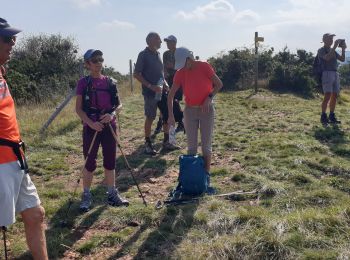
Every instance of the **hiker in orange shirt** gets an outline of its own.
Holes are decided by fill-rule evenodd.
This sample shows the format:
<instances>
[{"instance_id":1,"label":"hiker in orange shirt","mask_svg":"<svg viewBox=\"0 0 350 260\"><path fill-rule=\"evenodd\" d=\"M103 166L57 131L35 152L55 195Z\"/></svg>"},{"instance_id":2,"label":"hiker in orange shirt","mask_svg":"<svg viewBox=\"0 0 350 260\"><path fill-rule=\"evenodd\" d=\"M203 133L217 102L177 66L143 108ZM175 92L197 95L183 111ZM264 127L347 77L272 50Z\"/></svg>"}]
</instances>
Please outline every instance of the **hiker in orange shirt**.
<instances>
[{"instance_id":1,"label":"hiker in orange shirt","mask_svg":"<svg viewBox=\"0 0 350 260\"><path fill-rule=\"evenodd\" d=\"M46 241L44 229L44 210L42 206L36 189L27 172L27 166L23 152L23 143L20 139L20 135L16 117L14 102L12 98L7 84L4 78L5 70L3 66L10 58L11 51L16 41L16 34L21 31L10 26L5 19L0 18L0 116L0 216L0 225L5 231L5 227L15 223L15 213L21 213L24 225L27 243L34 259L48 259L46 245Z\"/></svg>"},{"instance_id":2,"label":"hiker in orange shirt","mask_svg":"<svg viewBox=\"0 0 350 260\"><path fill-rule=\"evenodd\" d=\"M198 141L198 130L200 130L201 136L201 141L202 153L205 163L205 167L208 172L210 171L212 148L212 136L214 124L214 117L215 111L213 102L213 98L223 85L211 65L206 62L195 60L192 52L186 48L182 47L175 50L175 69L177 70L174 77L173 84L168 95L168 108L169 114L168 125L174 125L175 123L174 114L172 113L173 109L173 99L175 94L180 87L182 88L185 100L184 121L186 132L188 151L188 155L194 155L197 153Z\"/></svg>"}]
</instances>

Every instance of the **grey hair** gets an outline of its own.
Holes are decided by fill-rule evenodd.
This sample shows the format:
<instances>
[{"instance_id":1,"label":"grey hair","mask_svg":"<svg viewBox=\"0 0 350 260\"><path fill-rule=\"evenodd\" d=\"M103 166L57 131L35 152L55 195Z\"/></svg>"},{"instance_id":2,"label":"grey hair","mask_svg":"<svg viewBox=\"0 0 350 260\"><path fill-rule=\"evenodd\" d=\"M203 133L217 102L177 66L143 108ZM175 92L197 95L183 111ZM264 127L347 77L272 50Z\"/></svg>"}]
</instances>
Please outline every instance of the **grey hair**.
<instances>
[{"instance_id":1,"label":"grey hair","mask_svg":"<svg viewBox=\"0 0 350 260\"><path fill-rule=\"evenodd\" d=\"M158 33L154 32L150 32L147 36L146 38L146 42L149 46L150 43L150 40L153 38L158 36Z\"/></svg>"}]
</instances>

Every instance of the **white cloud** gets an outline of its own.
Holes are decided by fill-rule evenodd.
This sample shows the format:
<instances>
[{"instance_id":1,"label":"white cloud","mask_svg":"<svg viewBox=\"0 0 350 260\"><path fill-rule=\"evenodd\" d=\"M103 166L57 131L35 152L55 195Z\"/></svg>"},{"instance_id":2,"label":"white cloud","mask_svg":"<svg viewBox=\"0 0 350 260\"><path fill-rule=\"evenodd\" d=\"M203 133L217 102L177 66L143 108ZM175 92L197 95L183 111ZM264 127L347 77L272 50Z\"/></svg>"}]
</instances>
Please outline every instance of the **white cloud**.
<instances>
[{"instance_id":1,"label":"white cloud","mask_svg":"<svg viewBox=\"0 0 350 260\"><path fill-rule=\"evenodd\" d=\"M135 29L136 27L135 25L129 22L116 20L111 21L113 22L105 22L100 24L99 26L101 29L105 29L110 30L117 29L128 30Z\"/></svg>"},{"instance_id":2,"label":"white cloud","mask_svg":"<svg viewBox=\"0 0 350 260\"><path fill-rule=\"evenodd\" d=\"M258 29L272 31L284 30L286 26L299 25L303 25L307 27L319 29L323 31L345 29L346 25L350 24L350 17L348 13L350 9L350 1L340 0L335 0L331 1L327 0L289 0L290 7L285 10L277 10L276 15L273 19L277 20L272 23L259 26Z\"/></svg>"},{"instance_id":3,"label":"white cloud","mask_svg":"<svg viewBox=\"0 0 350 260\"><path fill-rule=\"evenodd\" d=\"M97 6L102 4L102 0L68 0L78 7L82 9L92 6Z\"/></svg>"},{"instance_id":4,"label":"white cloud","mask_svg":"<svg viewBox=\"0 0 350 260\"><path fill-rule=\"evenodd\" d=\"M199 21L212 20L229 20L232 22L244 21L259 20L259 15L255 12L249 9L238 12L235 9L232 3L227 0L214 0L205 5L197 6L193 11L186 12L182 10L176 13L176 17L185 20L195 20Z\"/></svg>"}]
</instances>

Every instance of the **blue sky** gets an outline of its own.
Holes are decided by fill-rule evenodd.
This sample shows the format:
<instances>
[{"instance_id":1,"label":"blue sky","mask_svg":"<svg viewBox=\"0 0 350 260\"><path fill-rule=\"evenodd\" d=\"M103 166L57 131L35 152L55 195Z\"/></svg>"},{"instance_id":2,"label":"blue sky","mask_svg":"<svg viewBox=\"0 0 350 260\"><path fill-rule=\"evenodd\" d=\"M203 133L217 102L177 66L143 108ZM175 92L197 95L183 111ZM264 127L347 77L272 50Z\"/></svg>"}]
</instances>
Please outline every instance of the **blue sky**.
<instances>
[{"instance_id":1,"label":"blue sky","mask_svg":"<svg viewBox=\"0 0 350 260\"><path fill-rule=\"evenodd\" d=\"M189 48L203 60L216 55L221 52L242 47L253 47L254 32L258 31L260 36L265 36L264 46L273 46L276 50L280 50L287 45L293 52L300 48L315 52L321 46L320 42L323 33L327 32L336 33L338 38L349 39L350 17L350 1L346 0L196 0L47 0L13 0L9 1L1 0L1 16L9 21L11 25L21 28L23 32L20 37L42 33L49 34L58 34L73 37L80 48L79 53L83 54L86 49L97 48L103 50L106 65L113 66L117 70L123 73L128 73L129 58L135 61L139 52L146 47L145 38L148 32L155 31L159 33L162 39L170 34L175 35L178 39L178 46L185 46ZM163 43L160 52L164 52L167 44Z\"/></svg>"}]
</instances>

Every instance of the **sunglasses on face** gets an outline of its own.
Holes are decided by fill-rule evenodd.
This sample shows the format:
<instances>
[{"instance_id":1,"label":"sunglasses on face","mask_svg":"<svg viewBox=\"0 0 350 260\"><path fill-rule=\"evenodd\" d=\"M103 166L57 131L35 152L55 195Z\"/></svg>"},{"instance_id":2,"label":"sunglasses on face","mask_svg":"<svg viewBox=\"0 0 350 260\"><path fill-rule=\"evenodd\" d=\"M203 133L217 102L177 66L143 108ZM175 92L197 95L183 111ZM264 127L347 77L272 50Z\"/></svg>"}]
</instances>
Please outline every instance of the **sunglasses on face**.
<instances>
[{"instance_id":1,"label":"sunglasses on face","mask_svg":"<svg viewBox=\"0 0 350 260\"><path fill-rule=\"evenodd\" d=\"M104 59L102 58L92 58L90 61L95 64L100 62L101 63L105 62L104 61Z\"/></svg>"},{"instance_id":2,"label":"sunglasses on face","mask_svg":"<svg viewBox=\"0 0 350 260\"><path fill-rule=\"evenodd\" d=\"M9 44L13 42L15 43L16 41L16 36L1 36L2 41L7 44Z\"/></svg>"}]
</instances>

